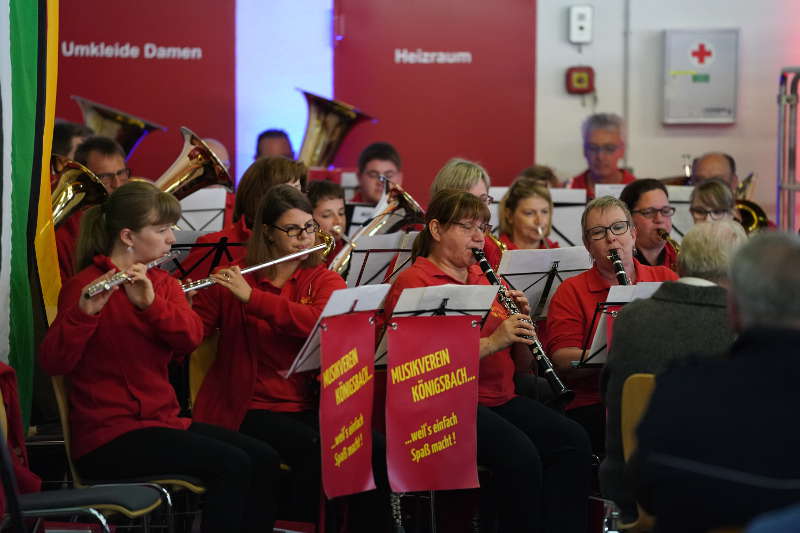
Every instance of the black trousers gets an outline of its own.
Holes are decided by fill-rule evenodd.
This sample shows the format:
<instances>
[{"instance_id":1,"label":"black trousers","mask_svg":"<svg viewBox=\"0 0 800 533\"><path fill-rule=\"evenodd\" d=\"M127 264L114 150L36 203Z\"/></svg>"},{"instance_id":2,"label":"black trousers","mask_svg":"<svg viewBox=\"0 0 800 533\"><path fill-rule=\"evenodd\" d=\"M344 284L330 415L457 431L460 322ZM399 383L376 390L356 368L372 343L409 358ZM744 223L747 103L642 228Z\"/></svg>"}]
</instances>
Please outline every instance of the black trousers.
<instances>
[{"instance_id":1,"label":"black trousers","mask_svg":"<svg viewBox=\"0 0 800 533\"><path fill-rule=\"evenodd\" d=\"M524 532L569 533L585 533L587 526L588 499L591 483L591 451L589 439L582 427L568 418L529 398L518 396L505 404L495 407L478 406L477 418L478 452L478 463L491 468L494 505L498 511L499 531L506 533Z\"/></svg>"},{"instance_id":2,"label":"black trousers","mask_svg":"<svg viewBox=\"0 0 800 533\"><path fill-rule=\"evenodd\" d=\"M315 522L318 515L321 490L321 459L318 411L278 412L263 410L250 410L239 429L242 433L266 442L277 451L283 461L292 468L291 495L292 509L287 510L287 516L296 520ZM391 516L388 498L389 491L385 457L385 438L373 431L373 444L372 463L377 490L367 492L347 497L350 506L348 531L359 532L383 532L388 525Z\"/></svg>"},{"instance_id":3,"label":"black trousers","mask_svg":"<svg viewBox=\"0 0 800 533\"><path fill-rule=\"evenodd\" d=\"M203 533L251 532L272 531L275 518L275 503L280 472L280 457L270 446L256 439L220 427L195 422L186 430L156 427L131 431L92 451L78 459L75 466L80 474L88 479L112 480L170 473L190 475L199 478L207 488L202 527Z\"/></svg>"}]
</instances>

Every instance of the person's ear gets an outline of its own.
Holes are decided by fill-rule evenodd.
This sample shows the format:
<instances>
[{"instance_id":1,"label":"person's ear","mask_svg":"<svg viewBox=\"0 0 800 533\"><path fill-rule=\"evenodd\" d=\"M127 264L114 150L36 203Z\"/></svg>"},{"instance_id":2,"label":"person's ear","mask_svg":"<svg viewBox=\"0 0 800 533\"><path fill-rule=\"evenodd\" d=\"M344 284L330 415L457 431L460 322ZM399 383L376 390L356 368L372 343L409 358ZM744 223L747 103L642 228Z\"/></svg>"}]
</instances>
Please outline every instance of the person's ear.
<instances>
[{"instance_id":1,"label":"person's ear","mask_svg":"<svg viewBox=\"0 0 800 533\"><path fill-rule=\"evenodd\" d=\"M130 228L125 228L120 231L119 236L121 242L127 247L133 247L133 232Z\"/></svg>"},{"instance_id":2,"label":"person's ear","mask_svg":"<svg viewBox=\"0 0 800 533\"><path fill-rule=\"evenodd\" d=\"M436 242L440 242L444 229L441 223L436 219L432 219L428 224L428 228L430 232L432 237Z\"/></svg>"}]
</instances>

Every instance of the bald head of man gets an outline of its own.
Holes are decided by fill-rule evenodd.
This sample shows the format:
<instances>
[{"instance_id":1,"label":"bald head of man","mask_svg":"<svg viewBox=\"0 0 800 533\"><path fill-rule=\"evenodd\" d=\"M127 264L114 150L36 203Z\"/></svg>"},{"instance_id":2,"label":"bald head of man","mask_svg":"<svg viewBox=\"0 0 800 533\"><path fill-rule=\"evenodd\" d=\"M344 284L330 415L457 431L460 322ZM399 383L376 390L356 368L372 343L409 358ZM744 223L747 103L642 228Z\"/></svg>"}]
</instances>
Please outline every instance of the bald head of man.
<instances>
[{"instance_id":1,"label":"bald head of man","mask_svg":"<svg viewBox=\"0 0 800 533\"><path fill-rule=\"evenodd\" d=\"M715 178L723 181L728 184L732 191L735 193L739 184L738 176L736 174L735 160L730 155L720 152L709 152L694 160L692 167L692 179L695 184L708 179Z\"/></svg>"}]
</instances>

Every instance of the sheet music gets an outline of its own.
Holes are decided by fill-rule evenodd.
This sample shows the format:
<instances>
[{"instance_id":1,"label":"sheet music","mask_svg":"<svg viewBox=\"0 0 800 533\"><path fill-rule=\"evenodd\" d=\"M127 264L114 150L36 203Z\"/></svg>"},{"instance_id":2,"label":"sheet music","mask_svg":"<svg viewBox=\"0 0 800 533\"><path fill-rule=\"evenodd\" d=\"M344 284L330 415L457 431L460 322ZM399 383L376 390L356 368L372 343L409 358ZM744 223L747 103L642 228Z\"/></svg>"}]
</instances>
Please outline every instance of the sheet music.
<instances>
[{"instance_id":1,"label":"sheet music","mask_svg":"<svg viewBox=\"0 0 800 533\"><path fill-rule=\"evenodd\" d=\"M387 271L392 261L401 249L402 243L406 234L402 232L396 232L387 234L368 236L363 236L358 239L358 245L353 250L350 258L351 263L346 281L349 288L361 285L383 283Z\"/></svg>"},{"instance_id":2,"label":"sheet music","mask_svg":"<svg viewBox=\"0 0 800 533\"><path fill-rule=\"evenodd\" d=\"M432 316L440 307L443 301L447 299L445 312L445 316L470 314L483 317L488 313L497 294L498 286L492 285L468 285L447 284L443 285L404 289L395 307L392 316ZM386 336L384 333L376 351L375 364L386 364L387 348ZM391 324L391 316L386 321Z\"/></svg>"},{"instance_id":3,"label":"sheet music","mask_svg":"<svg viewBox=\"0 0 800 533\"><path fill-rule=\"evenodd\" d=\"M413 244L420 232L414 231L405 234L400 243L400 251L396 260L389 278L387 281L391 283L396 279L398 275L412 264L411 256Z\"/></svg>"},{"instance_id":4,"label":"sheet music","mask_svg":"<svg viewBox=\"0 0 800 533\"><path fill-rule=\"evenodd\" d=\"M538 311L537 317L546 317L550 301L553 295L562 282L591 268L592 263L590 253L582 246L561 248L522 250L511 250L504 252L498 271L513 287L524 292L528 298L532 311ZM552 284L548 282L555 263L555 272L552 276ZM543 295L546 301L541 302ZM543 294L546 289L548 294Z\"/></svg>"},{"instance_id":5,"label":"sheet music","mask_svg":"<svg viewBox=\"0 0 800 533\"><path fill-rule=\"evenodd\" d=\"M595 197L598 198L604 196L611 196L618 199L622 191L625 187L625 184L595 184Z\"/></svg>"},{"instance_id":6,"label":"sheet music","mask_svg":"<svg viewBox=\"0 0 800 533\"><path fill-rule=\"evenodd\" d=\"M554 206L552 217L552 229L549 239L559 243L560 247L583 246L582 231L580 221L586 202L586 189L550 189L551 196Z\"/></svg>"},{"instance_id":7,"label":"sheet music","mask_svg":"<svg viewBox=\"0 0 800 533\"><path fill-rule=\"evenodd\" d=\"M672 218L672 222L673 230L670 235L678 242L681 242L684 234L694 225L694 221L689 210L690 206L689 198L693 190L693 186L667 186L668 194L670 202L676 209L676 211Z\"/></svg>"},{"instance_id":8,"label":"sheet music","mask_svg":"<svg viewBox=\"0 0 800 533\"><path fill-rule=\"evenodd\" d=\"M649 298L658 288L662 282L642 282L635 285L618 285L610 287L609 293L606 299L607 302L623 305L637 299ZM587 358L591 357L590 363L603 364L607 361L608 350L607 343L607 313L603 312L600 315L592 344L587 354Z\"/></svg>"},{"instance_id":9,"label":"sheet music","mask_svg":"<svg viewBox=\"0 0 800 533\"><path fill-rule=\"evenodd\" d=\"M287 377L295 373L318 369L320 365L320 323L324 318L353 312L377 310L382 308L385 297L390 287L390 284L378 284L338 290L333 292L309 336L288 370L280 373Z\"/></svg>"}]
</instances>

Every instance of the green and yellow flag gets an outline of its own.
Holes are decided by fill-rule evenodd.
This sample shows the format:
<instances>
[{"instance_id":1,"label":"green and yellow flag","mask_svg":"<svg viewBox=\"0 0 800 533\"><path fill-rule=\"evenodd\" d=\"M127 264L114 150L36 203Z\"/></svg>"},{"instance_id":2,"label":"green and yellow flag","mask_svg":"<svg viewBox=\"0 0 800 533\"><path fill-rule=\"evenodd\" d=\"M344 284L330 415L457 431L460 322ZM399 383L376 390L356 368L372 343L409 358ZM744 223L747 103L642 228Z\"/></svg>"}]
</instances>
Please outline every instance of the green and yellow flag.
<instances>
[{"instance_id":1,"label":"green and yellow flag","mask_svg":"<svg viewBox=\"0 0 800 533\"><path fill-rule=\"evenodd\" d=\"M3 125L0 140L0 209L2 224L0 232L0 309L7 309L0 317L0 359L16 368L22 410L26 424L30 414L34 364L38 340L55 313L56 300L60 288L50 205L49 163L55 104L57 58L58 0L0 0L0 119Z\"/></svg>"}]
</instances>

